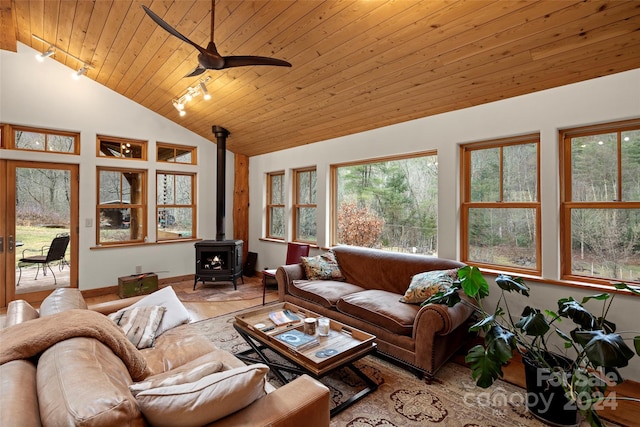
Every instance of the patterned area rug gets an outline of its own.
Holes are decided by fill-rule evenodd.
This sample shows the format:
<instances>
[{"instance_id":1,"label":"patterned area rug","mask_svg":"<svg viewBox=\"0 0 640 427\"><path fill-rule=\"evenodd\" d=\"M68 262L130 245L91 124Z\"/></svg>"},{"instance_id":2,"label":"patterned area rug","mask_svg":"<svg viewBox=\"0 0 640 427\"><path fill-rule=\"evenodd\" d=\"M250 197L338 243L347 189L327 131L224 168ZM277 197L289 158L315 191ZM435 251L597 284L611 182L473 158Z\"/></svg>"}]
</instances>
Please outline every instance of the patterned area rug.
<instances>
[{"instance_id":1,"label":"patterned area rug","mask_svg":"<svg viewBox=\"0 0 640 427\"><path fill-rule=\"evenodd\" d=\"M230 301L251 299L259 297L261 298L263 291L261 282L253 280L249 280L245 279L244 285L241 280L237 280L237 289L234 290L233 282L205 282L207 283L198 282L195 291L193 288L193 280L176 283L171 285L175 291L179 299L184 302L198 302L207 301L211 302L222 301ZM271 290L267 289L268 293Z\"/></svg>"},{"instance_id":2,"label":"patterned area rug","mask_svg":"<svg viewBox=\"0 0 640 427\"><path fill-rule=\"evenodd\" d=\"M432 384L427 384L408 371L374 356L367 356L354 364L380 385L377 390L331 419L331 426L368 427L445 426L467 427L516 426L527 427L545 426L526 411L524 390L500 380L490 390L477 388L471 378L469 369L451 362L443 367ZM250 348L231 326L235 315L231 314L194 323L188 326L205 335L219 347L235 353ZM333 405L347 399L364 384L346 368L320 380L331 389ZM278 388L277 380L271 378L271 382Z\"/></svg>"}]
</instances>

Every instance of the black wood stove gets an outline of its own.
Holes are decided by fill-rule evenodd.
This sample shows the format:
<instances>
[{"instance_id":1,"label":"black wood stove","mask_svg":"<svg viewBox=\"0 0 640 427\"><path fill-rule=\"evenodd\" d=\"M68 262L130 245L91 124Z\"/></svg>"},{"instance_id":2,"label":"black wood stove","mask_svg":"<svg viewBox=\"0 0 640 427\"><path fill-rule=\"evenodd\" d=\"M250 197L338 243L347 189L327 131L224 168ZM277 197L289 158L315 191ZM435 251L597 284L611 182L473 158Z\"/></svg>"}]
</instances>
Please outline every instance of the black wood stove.
<instances>
[{"instance_id":1,"label":"black wood stove","mask_svg":"<svg viewBox=\"0 0 640 427\"><path fill-rule=\"evenodd\" d=\"M242 266L243 240L203 240L195 243L196 255L196 270L194 284L194 290L198 281L232 281L235 289L237 289L236 279L240 278L243 284Z\"/></svg>"}]
</instances>

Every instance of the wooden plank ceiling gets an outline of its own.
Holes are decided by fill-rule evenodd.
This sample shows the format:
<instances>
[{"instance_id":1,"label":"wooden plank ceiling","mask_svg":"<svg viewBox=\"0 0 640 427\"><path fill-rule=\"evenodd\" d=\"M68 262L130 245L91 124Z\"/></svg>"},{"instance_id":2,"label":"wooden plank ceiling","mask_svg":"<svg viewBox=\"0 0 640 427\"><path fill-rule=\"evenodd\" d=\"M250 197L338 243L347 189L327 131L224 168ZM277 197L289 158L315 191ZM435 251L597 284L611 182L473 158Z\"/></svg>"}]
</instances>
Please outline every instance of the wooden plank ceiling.
<instances>
[{"instance_id":1,"label":"wooden plank ceiling","mask_svg":"<svg viewBox=\"0 0 640 427\"><path fill-rule=\"evenodd\" d=\"M3 30L0 48L16 50L16 40L43 52L50 47L34 38L34 34L92 66L86 76L214 142L211 125L223 126L231 132L227 147L231 151L251 156L310 143L633 69L640 68L640 1L587 1L579 0L549 1L332 0L216 1L215 40L221 55L262 55L291 61L293 68L257 66L208 71L199 77L184 78L197 64L197 50L162 30L145 14L141 6L146 5L189 39L204 47L210 39L210 0L0 0ZM171 102L203 78L208 78L209 102L197 97L186 106L187 115L181 118ZM77 70L82 64L59 52L51 58Z\"/></svg>"}]
</instances>

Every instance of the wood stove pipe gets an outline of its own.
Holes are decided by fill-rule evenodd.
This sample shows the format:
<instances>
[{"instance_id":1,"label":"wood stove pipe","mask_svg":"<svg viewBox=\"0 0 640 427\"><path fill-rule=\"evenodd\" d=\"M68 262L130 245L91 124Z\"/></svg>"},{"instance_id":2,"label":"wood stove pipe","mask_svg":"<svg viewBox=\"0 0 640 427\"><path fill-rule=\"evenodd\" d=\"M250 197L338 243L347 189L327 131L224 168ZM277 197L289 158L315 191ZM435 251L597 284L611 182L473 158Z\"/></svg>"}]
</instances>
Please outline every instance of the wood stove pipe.
<instances>
[{"instance_id":1,"label":"wood stove pipe","mask_svg":"<svg viewBox=\"0 0 640 427\"><path fill-rule=\"evenodd\" d=\"M228 130L222 127L214 125L212 127L212 131L216 138L217 152L217 165L216 174L217 178L216 197L216 240L221 241L225 240L225 187L226 165L226 139L230 133Z\"/></svg>"}]
</instances>

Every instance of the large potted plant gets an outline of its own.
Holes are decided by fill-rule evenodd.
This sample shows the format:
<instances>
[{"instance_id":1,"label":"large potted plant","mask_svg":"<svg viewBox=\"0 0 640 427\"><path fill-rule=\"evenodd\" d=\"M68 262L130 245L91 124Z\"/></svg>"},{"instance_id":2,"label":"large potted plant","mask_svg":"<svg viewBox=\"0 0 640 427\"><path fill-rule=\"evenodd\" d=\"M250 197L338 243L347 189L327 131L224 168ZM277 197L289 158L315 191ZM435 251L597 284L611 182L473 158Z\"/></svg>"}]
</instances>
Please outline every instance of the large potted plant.
<instances>
[{"instance_id":1,"label":"large potted plant","mask_svg":"<svg viewBox=\"0 0 640 427\"><path fill-rule=\"evenodd\" d=\"M513 316L505 293L517 293L528 298L530 290L521 278L499 275L495 281L502 292L494 309L484 308L483 301L489 294L489 285L477 267L465 266L459 270L457 280L452 287L433 296L423 303L440 303L452 306L458 303L473 304L478 321L469 329L484 336L484 343L471 348L466 357L477 385L484 388L491 386L495 380L503 376L502 367L511 360L516 351L522 355L527 383L527 407L537 417L554 425L574 425L578 423L578 414L588 420L593 427L603 425L596 410L607 403L606 389L609 384L623 382L617 369L628 365L629 360L640 353L640 336L633 337L635 353L622 338L631 332L616 332L616 325L606 319L615 295L603 293L587 297L580 302L571 297L558 299L558 306L552 310L543 309L527 306L517 318ZM602 302L601 312L596 317L584 305L595 302ZM614 286L640 296L638 289L620 282ZM571 320L570 331L560 329L559 324L565 319ZM470 300L460 297L461 290ZM553 345L552 335L558 336Z\"/></svg>"}]
</instances>

